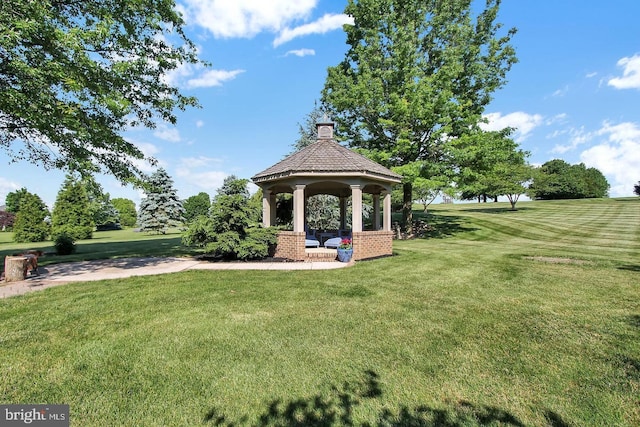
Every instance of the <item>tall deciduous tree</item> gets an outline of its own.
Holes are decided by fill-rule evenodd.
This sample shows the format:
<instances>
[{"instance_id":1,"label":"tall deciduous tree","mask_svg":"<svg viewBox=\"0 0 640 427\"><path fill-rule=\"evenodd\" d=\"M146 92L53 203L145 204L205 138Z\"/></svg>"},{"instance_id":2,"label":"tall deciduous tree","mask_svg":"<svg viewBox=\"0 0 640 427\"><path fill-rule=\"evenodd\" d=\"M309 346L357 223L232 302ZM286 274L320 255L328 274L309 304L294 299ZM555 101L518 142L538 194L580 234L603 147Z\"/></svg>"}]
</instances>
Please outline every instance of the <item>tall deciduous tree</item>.
<instances>
[{"instance_id":1,"label":"tall deciduous tree","mask_svg":"<svg viewBox=\"0 0 640 427\"><path fill-rule=\"evenodd\" d=\"M132 200L124 198L113 198L112 203L115 208L118 212L119 217L121 226L126 227L132 227L136 224L137 220L137 213L135 204Z\"/></svg>"},{"instance_id":2,"label":"tall deciduous tree","mask_svg":"<svg viewBox=\"0 0 640 427\"><path fill-rule=\"evenodd\" d=\"M640 180L638 183L634 185L634 193L639 196L640 196Z\"/></svg>"},{"instance_id":3,"label":"tall deciduous tree","mask_svg":"<svg viewBox=\"0 0 640 427\"><path fill-rule=\"evenodd\" d=\"M25 192L20 199L20 208L16 215L14 226L14 242L38 242L46 240L50 233L50 225L46 222L46 218L50 215L46 205L38 195L30 193L25 188Z\"/></svg>"},{"instance_id":4,"label":"tall deciduous tree","mask_svg":"<svg viewBox=\"0 0 640 427\"><path fill-rule=\"evenodd\" d=\"M173 181L164 169L160 168L150 176L145 191L146 197L141 200L138 221L141 231L155 232L160 234L165 234L170 226L178 226L184 222L184 209L181 200L177 197L177 192L173 187Z\"/></svg>"},{"instance_id":5,"label":"tall deciduous tree","mask_svg":"<svg viewBox=\"0 0 640 427\"><path fill-rule=\"evenodd\" d=\"M607 196L609 188L609 183L601 172L595 168L587 168L583 163L572 165L560 159L554 159L545 163L537 169L532 183L529 189L530 196L540 199L566 199L599 198Z\"/></svg>"},{"instance_id":6,"label":"tall deciduous tree","mask_svg":"<svg viewBox=\"0 0 640 427\"><path fill-rule=\"evenodd\" d=\"M509 43L515 29L498 36L501 25L495 22L501 0L487 0L485 8L474 16L471 0L428 0L422 1L398 0L350 0L344 12L354 18L354 25L345 25L349 49L340 65L329 68L322 99L338 123L340 133L352 146L364 149L372 159L392 168L415 163L427 172L432 169L420 164L443 162L446 141L464 134L477 125L494 91L504 85L506 73L516 60L514 50ZM404 179L404 221L411 224L412 180Z\"/></svg>"},{"instance_id":7,"label":"tall deciduous tree","mask_svg":"<svg viewBox=\"0 0 640 427\"><path fill-rule=\"evenodd\" d=\"M68 174L65 180L57 195L56 201L52 213L52 235L55 240L56 236L65 235L74 240L91 239L95 224L89 198L85 187L81 181Z\"/></svg>"},{"instance_id":8,"label":"tall deciduous tree","mask_svg":"<svg viewBox=\"0 0 640 427\"><path fill-rule=\"evenodd\" d=\"M185 210L185 219L188 224L200 216L207 216L211 205L210 196L205 192L200 192L199 194L192 196L188 198L184 201L183 206Z\"/></svg>"},{"instance_id":9,"label":"tall deciduous tree","mask_svg":"<svg viewBox=\"0 0 640 427\"><path fill-rule=\"evenodd\" d=\"M158 120L176 123L175 110L198 104L195 98L182 95L164 76L182 64L199 64L195 45L183 33L184 22L173 0L3 0L0 4L0 131L0 146L13 158L26 160L48 167L76 170L85 162L95 163L123 181L142 175L132 160L145 158L141 150L123 137L122 131L131 126L155 127Z\"/></svg>"}]
</instances>

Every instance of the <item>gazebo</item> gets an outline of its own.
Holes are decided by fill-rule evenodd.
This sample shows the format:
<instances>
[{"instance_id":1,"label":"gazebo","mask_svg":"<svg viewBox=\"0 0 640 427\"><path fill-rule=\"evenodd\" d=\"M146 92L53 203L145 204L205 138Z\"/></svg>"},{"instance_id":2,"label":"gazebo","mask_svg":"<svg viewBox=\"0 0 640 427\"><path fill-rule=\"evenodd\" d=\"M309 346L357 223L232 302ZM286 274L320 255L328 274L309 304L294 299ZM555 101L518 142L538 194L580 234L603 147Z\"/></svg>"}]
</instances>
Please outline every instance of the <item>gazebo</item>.
<instances>
[{"instance_id":1,"label":"gazebo","mask_svg":"<svg viewBox=\"0 0 640 427\"><path fill-rule=\"evenodd\" d=\"M293 193L293 231L283 231L279 233L275 256L300 261L313 259L313 250L305 249L305 235L306 201L308 197L319 194L328 194L338 197L340 202L340 218L341 228L345 228L347 216L347 199L351 197L352 207L351 232L353 248L353 260L359 260L391 255L393 235L391 228L391 187L400 182L402 177L379 164L339 144L334 139L334 123L326 120L316 124L318 137L317 141L252 177L252 181L263 190L263 223L265 227L275 225L276 211L276 195L280 193ZM372 229L363 231L363 193L371 194L373 201L373 214Z\"/></svg>"}]
</instances>

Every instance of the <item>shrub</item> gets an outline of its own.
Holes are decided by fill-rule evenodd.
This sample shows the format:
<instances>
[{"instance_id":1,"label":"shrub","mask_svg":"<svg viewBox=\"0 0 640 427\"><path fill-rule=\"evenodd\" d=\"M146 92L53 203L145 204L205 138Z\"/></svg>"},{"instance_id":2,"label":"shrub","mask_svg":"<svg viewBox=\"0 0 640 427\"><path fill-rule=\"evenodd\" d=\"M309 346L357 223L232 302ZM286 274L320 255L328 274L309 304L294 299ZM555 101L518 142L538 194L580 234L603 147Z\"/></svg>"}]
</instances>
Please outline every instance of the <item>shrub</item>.
<instances>
[{"instance_id":1,"label":"shrub","mask_svg":"<svg viewBox=\"0 0 640 427\"><path fill-rule=\"evenodd\" d=\"M54 244L56 251L57 255L70 255L76 251L76 247L74 239L66 233L60 233L54 237Z\"/></svg>"}]
</instances>

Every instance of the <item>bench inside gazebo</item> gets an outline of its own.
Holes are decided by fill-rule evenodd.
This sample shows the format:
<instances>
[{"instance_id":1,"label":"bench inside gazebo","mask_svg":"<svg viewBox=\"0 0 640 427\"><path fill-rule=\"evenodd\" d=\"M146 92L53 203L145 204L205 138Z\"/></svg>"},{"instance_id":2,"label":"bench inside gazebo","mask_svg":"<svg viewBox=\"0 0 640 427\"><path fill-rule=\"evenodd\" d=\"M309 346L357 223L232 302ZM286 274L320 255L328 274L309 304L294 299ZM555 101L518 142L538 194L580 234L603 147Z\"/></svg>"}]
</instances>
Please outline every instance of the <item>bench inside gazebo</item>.
<instances>
[{"instance_id":1,"label":"bench inside gazebo","mask_svg":"<svg viewBox=\"0 0 640 427\"><path fill-rule=\"evenodd\" d=\"M318 137L317 141L252 177L252 181L263 190L263 225L267 227L275 225L276 215L276 195L280 193L289 193L293 195L293 230L279 232L275 256L298 261L319 260L331 260L335 258L335 249L317 248L307 248L305 244L306 238L306 202L309 197L319 194L335 195L339 200L340 208L340 230L345 230L348 222L347 213L347 200L351 198L352 215L350 232L353 246L353 260L359 260L391 255L392 251L393 233L391 229L391 189L393 185L399 183L402 177L379 164L337 143L334 139L334 124L326 120L317 124ZM363 230L363 194L371 194L373 202L373 217L371 230ZM333 232L322 236L315 236L320 240L327 240Z\"/></svg>"}]
</instances>

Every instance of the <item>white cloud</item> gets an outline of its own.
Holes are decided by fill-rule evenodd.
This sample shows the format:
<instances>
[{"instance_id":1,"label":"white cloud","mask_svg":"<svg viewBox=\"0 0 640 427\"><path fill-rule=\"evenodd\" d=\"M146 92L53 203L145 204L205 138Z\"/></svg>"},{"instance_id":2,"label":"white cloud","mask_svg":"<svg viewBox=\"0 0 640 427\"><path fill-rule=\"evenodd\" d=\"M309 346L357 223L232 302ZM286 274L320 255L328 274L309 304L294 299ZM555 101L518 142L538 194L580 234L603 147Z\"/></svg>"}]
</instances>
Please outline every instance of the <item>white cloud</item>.
<instances>
[{"instance_id":1,"label":"white cloud","mask_svg":"<svg viewBox=\"0 0 640 427\"><path fill-rule=\"evenodd\" d=\"M244 72L244 70L234 70L230 71L224 70L212 70L205 72L198 77L187 81L187 88L197 88L206 87L221 86L225 82L233 79L239 74Z\"/></svg>"},{"instance_id":2,"label":"white cloud","mask_svg":"<svg viewBox=\"0 0 640 427\"><path fill-rule=\"evenodd\" d=\"M500 112L488 113L483 117L488 120L489 123L481 124L482 129L490 131L494 131L501 130L508 127L511 127L516 129L514 136L515 141L520 142L524 141L535 128L543 124L543 116L538 114L530 114L523 112L515 112L507 114L503 116Z\"/></svg>"},{"instance_id":3,"label":"white cloud","mask_svg":"<svg viewBox=\"0 0 640 427\"><path fill-rule=\"evenodd\" d=\"M554 137L569 134L569 143L564 145L560 144L556 145L551 151L553 153L562 154L575 149L580 145L584 144L592 140L595 135L593 132L589 132L585 131L584 126L580 128L573 128L555 133L550 137Z\"/></svg>"},{"instance_id":4,"label":"white cloud","mask_svg":"<svg viewBox=\"0 0 640 427\"><path fill-rule=\"evenodd\" d=\"M197 120L196 123L196 127L199 128L203 127L204 125L204 121L201 120Z\"/></svg>"},{"instance_id":5,"label":"white cloud","mask_svg":"<svg viewBox=\"0 0 640 427\"><path fill-rule=\"evenodd\" d=\"M551 96L554 97L563 97L567 94L569 90L569 86L567 85L564 86L564 87L555 91Z\"/></svg>"},{"instance_id":6,"label":"white cloud","mask_svg":"<svg viewBox=\"0 0 640 427\"><path fill-rule=\"evenodd\" d=\"M174 127L170 127L163 123L160 123L157 127L153 132L154 136L163 140L176 143L182 141L178 130Z\"/></svg>"},{"instance_id":7,"label":"white cloud","mask_svg":"<svg viewBox=\"0 0 640 427\"><path fill-rule=\"evenodd\" d=\"M0 177L0 206L5 204L6 197L8 193L15 191L22 187L20 185L6 178Z\"/></svg>"},{"instance_id":8,"label":"white cloud","mask_svg":"<svg viewBox=\"0 0 640 427\"><path fill-rule=\"evenodd\" d=\"M640 89L640 55L637 54L632 57L624 57L618 61L617 66L622 67L623 69L623 76L612 78L608 81L608 85L612 86L617 89Z\"/></svg>"},{"instance_id":9,"label":"white cloud","mask_svg":"<svg viewBox=\"0 0 640 427\"><path fill-rule=\"evenodd\" d=\"M185 63L173 70L163 76L164 83L182 88L194 88L220 86L225 82L233 79L239 74L245 71L240 69L234 70L209 70L201 65L194 66L194 65Z\"/></svg>"},{"instance_id":10,"label":"white cloud","mask_svg":"<svg viewBox=\"0 0 640 427\"><path fill-rule=\"evenodd\" d=\"M211 170L220 167L222 163L222 159L208 157L202 156L185 158L181 159L179 166L176 169L176 176L186 183L198 189L198 191L205 191L212 195L221 187L225 178L230 174L217 170Z\"/></svg>"},{"instance_id":11,"label":"white cloud","mask_svg":"<svg viewBox=\"0 0 640 427\"><path fill-rule=\"evenodd\" d=\"M276 47L296 38L312 34L324 34L331 31L342 28L346 24L354 25L354 18L344 14L326 14L319 19L311 23L306 24L293 28L294 29L288 28L283 29L273 42L273 46Z\"/></svg>"},{"instance_id":12,"label":"white cloud","mask_svg":"<svg viewBox=\"0 0 640 427\"><path fill-rule=\"evenodd\" d=\"M315 50L311 49L307 49L303 48L304 49L291 50L287 52L284 56L294 55L299 57L310 56L308 55L312 56L315 55Z\"/></svg>"},{"instance_id":13,"label":"white cloud","mask_svg":"<svg viewBox=\"0 0 640 427\"><path fill-rule=\"evenodd\" d=\"M633 195L633 185L638 182L638 171L640 171L640 128L637 123L625 122L615 125L605 122L602 128L596 132L596 136L605 136L607 140L586 150L579 156L586 166L598 168L607 178L611 186L610 195L614 197Z\"/></svg>"},{"instance_id":14,"label":"white cloud","mask_svg":"<svg viewBox=\"0 0 640 427\"><path fill-rule=\"evenodd\" d=\"M196 24L208 30L217 38L250 38L264 31L277 32L294 21L307 18L317 4L318 0L188 0L184 0L184 6L182 10L185 15L187 22Z\"/></svg>"},{"instance_id":15,"label":"white cloud","mask_svg":"<svg viewBox=\"0 0 640 427\"><path fill-rule=\"evenodd\" d=\"M598 73L596 72L591 72L587 74L584 76L587 78L592 78L598 75Z\"/></svg>"}]
</instances>

